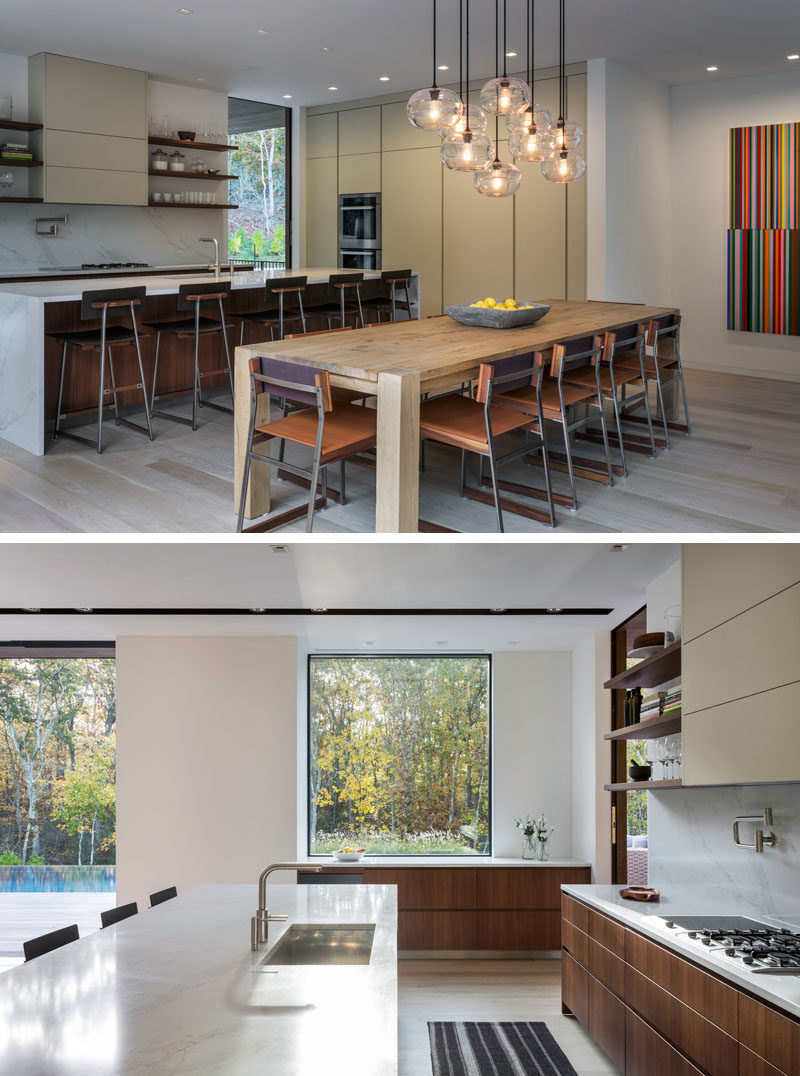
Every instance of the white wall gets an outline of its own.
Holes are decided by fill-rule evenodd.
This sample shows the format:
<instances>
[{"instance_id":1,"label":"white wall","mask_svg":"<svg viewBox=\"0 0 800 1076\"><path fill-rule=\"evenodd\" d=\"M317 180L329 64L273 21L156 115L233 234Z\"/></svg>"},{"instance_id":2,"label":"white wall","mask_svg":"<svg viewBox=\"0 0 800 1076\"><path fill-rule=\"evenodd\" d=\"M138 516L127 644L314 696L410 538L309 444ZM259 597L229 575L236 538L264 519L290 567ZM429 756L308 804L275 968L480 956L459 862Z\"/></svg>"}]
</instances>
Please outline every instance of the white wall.
<instances>
[{"instance_id":1,"label":"white wall","mask_svg":"<svg viewBox=\"0 0 800 1076\"><path fill-rule=\"evenodd\" d=\"M294 858L297 826L296 804L297 766L297 646L294 637L124 637L117 639L117 796L118 902L137 900L146 907L149 892L175 883L180 891L202 884L255 882L259 872L270 861Z\"/></svg>"},{"instance_id":2,"label":"white wall","mask_svg":"<svg viewBox=\"0 0 800 1076\"><path fill-rule=\"evenodd\" d=\"M781 74L742 79L714 80L672 88L672 225L674 236L672 264L672 300L682 309L682 355L687 366L800 381L800 338L726 331L726 232L728 224L728 184L729 130L733 127L800 121L800 69Z\"/></svg>"},{"instance_id":3,"label":"white wall","mask_svg":"<svg viewBox=\"0 0 800 1076\"><path fill-rule=\"evenodd\" d=\"M682 600L682 585L681 558L679 557L672 565L649 583L646 590L647 616L647 632L659 632L664 630L664 614L667 608L676 605L680 605Z\"/></svg>"},{"instance_id":4,"label":"white wall","mask_svg":"<svg viewBox=\"0 0 800 1076\"><path fill-rule=\"evenodd\" d=\"M611 727L610 693L602 686L610 674L610 632L601 632L585 637L572 653L572 777L573 853L576 858L594 863L593 881L597 883L611 882L610 794L602 790L610 775L610 745L602 737Z\"/></svg>"}]
</instances>

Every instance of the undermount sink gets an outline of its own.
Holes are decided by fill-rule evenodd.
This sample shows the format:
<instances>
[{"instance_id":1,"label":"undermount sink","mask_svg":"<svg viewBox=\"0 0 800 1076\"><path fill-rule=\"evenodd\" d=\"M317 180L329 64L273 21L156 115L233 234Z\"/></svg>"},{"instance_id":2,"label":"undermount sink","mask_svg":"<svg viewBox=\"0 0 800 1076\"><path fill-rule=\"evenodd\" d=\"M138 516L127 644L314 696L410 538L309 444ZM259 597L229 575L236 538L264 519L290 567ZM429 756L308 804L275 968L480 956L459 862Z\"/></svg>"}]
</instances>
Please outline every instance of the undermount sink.
<instances>
[{"instance_id":1,"label":"undermount sink","mask_svg":"<svg viewBox=\"0 0 800 1076\"><path fill-rule=\"evenodd\" d=\"M291 926L261 963L266 965L369 965L376 924L303 924Z\"/></svg>"}]
</instances>

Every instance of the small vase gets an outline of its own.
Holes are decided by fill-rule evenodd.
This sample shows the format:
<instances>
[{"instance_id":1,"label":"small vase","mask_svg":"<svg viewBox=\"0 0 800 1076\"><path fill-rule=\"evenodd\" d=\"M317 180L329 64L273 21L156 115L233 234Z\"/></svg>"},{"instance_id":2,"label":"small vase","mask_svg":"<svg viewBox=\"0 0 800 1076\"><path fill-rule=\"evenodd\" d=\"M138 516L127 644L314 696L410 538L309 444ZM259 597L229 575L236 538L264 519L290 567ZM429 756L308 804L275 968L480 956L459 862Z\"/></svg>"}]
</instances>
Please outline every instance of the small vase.
<instances>
[{"instance_id":1,"label":"small vase","mask_svg":"<svg viewBox=\"0 0 800 1076\"><path fill-rule=\"evenodd\" d=\"M536 839L535 837L522 834L522 858L525 860L532 860L536 859Z\"/></svg>"},{"instance_id":2,"label":"small vase","mask_svg":"<svg viewBox=\"0 0 800 1076\"><path fill-rule=\"evenodd\" d=\"M549 854L547 844L547 840L540 840L538 846L538 851L537 860L543 862L549 860Z\"/></svg>"}]
</instances>

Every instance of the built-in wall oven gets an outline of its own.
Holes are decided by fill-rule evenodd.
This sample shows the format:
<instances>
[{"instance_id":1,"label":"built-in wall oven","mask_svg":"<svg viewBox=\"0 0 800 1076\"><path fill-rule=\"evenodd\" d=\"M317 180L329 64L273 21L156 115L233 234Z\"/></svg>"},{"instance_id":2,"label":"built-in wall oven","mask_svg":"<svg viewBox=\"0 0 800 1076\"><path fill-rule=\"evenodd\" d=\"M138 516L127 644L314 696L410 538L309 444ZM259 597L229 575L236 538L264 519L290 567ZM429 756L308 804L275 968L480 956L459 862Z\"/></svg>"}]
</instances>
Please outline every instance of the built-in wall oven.
<instances>
[{"instance_id":1,"label":"built-in wall oven","mask_svg":"<svg viewBox=\"0 0 800 1076\"><path fill-rule=\"evenodd\" d=\"M339 196L338 215L338 233L339 267L374 270L381 268L381 197L379 193L366 193L362 194L343 194Z\"/></svg>"}]
</instances>

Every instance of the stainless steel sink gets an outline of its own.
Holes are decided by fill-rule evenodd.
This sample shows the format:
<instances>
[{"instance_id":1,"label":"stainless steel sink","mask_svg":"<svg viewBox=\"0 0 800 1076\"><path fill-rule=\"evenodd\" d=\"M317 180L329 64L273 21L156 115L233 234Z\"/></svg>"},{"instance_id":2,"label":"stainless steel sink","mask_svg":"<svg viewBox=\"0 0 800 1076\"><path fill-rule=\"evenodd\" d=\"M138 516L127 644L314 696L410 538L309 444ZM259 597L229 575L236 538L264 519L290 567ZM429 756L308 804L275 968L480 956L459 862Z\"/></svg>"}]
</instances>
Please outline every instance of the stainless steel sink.
<instances>
[{"instance_id":1,"label":"stainless steel sink","mask_svg":"<svg viewBox=\"0 0 800 1076\"><path fill-rule=\"evenodd\" d=\"M266 965L369 965L376 924L302 924L290 927L277 944L260 963Z\"/></svg>"}]
</instances>

